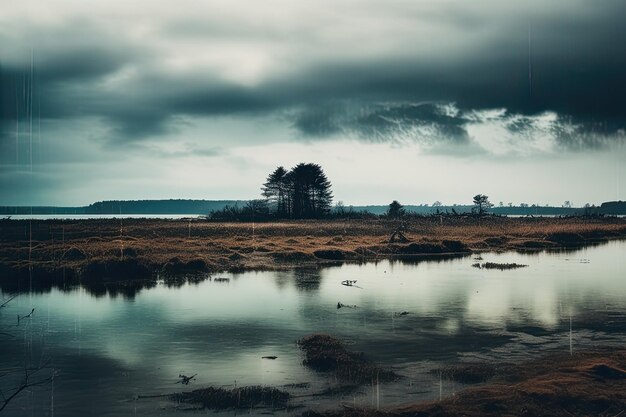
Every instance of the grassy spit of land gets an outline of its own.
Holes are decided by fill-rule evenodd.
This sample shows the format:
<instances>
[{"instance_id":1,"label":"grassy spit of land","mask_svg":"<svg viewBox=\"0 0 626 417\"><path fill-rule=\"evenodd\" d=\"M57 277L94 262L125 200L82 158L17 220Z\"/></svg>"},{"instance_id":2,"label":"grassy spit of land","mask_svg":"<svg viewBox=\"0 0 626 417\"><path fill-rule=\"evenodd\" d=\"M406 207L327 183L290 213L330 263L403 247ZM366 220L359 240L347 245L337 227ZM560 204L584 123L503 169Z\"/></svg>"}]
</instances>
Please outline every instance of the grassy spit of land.
<instances>
[{"instance_id":1,"label":"grassy spit of land","mask_svg":"<svg viewBox=\"0 0 626 417\"><path fill-rule=\"evenodd\" d=\"M506 367L486 382L466 389L455 395L439 401L394 406L379 410L356 408L347 403L342 410L319 413L311 410L304 413L302 417L435 417L464 416L468 417L491 416L622 416L626 407L626 351L602 351L578 353L572 356L566 354L550 355L540 360Z\"/></svg>"},{"instance_id":2,"label":"grassy spit of land","mask_svg":"<svg viewBox=\"0 0 626 417\"><path fill-rule=\"evenodd\" d=\"M205 272L282 269L342 261L366 261L397 257L416 257L493 250L538 250L577 246L626 237L626 218L512 218L487 216L483 217L436 217L414 218L402 221L384 219L366 220L328 220L286 221L266 223L228 223L199 220L128 219L54 220L0 220L0 274L3 286L24 278L41 281L64 278L64 282L128 281L132 279L153 277L155 273L174 275ZM390 236L399 229L404 235L390 243Z\"/></svg>"},{"instance_id":3,"label":"grassy spit of land","mask_svg":"<svg viewBox=\"0 0 626 417\"><path fill-rule=\"evenodd\" d=\"M394 417L501 416L622 416L626 406L626 351L609 351L583 352L571 356L567 354L553 354L532 362L506 366L497 374L489 378L487 382L468 388L453 396L437 401L394 406L380 410L356 408L346 404L341 411L320 413L309 411L304 413L302 417L390 417Z\"/></svg>"}]
</instances>

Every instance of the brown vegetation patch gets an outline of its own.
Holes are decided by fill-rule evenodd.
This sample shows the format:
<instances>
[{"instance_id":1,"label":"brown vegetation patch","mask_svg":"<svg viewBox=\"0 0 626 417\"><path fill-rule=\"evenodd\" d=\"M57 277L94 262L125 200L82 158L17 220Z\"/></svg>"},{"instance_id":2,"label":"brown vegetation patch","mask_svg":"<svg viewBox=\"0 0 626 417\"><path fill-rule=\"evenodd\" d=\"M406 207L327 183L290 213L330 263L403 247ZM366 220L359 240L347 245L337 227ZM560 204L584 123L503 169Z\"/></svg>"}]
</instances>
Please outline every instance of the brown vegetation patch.
<instances>
[{"instance_id":1,"label":"brown vegetation patch","mask_svg":"<svg viewBox=\"0 0 626 417\"><path fill-rule=\"evenodd\" d=\"M317 250L313 252L314 256L320 259L342 261L348 258L345 251L334 249L324 249L322 250Z\"/></svg>"},{"instance_id":2,"label":"brown vegetation patch","mask_svg":"<svg viewBox=\"0 0 626 417\"><path fill-rule=\"evenodd\" d=\"M252 239L252 223L216 222L152 219L124 219L124 228L121 236L119 219L65 220L0 220L0 266L9 273L2 281L19 277L31 271L42 271L42 276L54 277L57 269L67 274L86 273L90 279L132 279L134 275L147 275L146 266L153 272L164 271L185 273L189 270L206 270L202 265L185 265L190 260L202 258L209 270L238 270L279 269L296 267L304 263L322 263L330 261L391 258L396 256L439 255L446 253L463 253L472 250L537 250L570 246L626 237L626 218L521 218L489 217L479 218L449 216L441 218L419 217L407 219L403 232L410 243L389 243L389 237L397 228L397 222L380 219L351 220L348 225L344 220L281 221L255 224L254 232L257 239ZM181 260L167 266L174 257ZM33 235L31 244L25 237ZM131 258L138 260L120 264Z\"/></svg>"},{"instance_id":3,"label":"brown vegetation patch","mask_svg":"<svg viewBox=\"0 0 626 417\"><path fill-rule=\"evenodd\" d=\"M495 377L493 383L469 388L441 401L399 406L380 411L369 409L351 408L323 413L307 412L302 416L351 417L386 417L391 416L414 417L440 417L463 416L469 417L524 416L621 416L626 406L626 350L614 352L593 352L573 356L557 355L507 368L505 375Z\"/></svg>"},{"instance_id":4,"label":"brown vegetation patch","mask_svg":"<svg viewBox=\"0 0 626 417\"><path fill-rule=\"evenodd\" d=\"M292 263L311 262L315 261L315 257L312 254L300 251L290 250L270 253L273 259L278 262Z\"/></svg>"},{"instance_id":5,"label":"brown vegetation patch","mask_svg":"<svg viewBox=\"0 0 626 417\"><path fill-rule=\"evenodd\" d=\"M460 253L466 253L470 252L470 250L466 244L458 240L443 240L442 245L447 252Z\"/></svg>"},{"instance_id":6,"label":"brown vegetation patch","mask_svg":"<svg viewBox=\"0 0 626 417\"><path fill-rule=\"evenodd\" d=\"M484 240L485 243L490 246L501 246L507 243L510 239L505 236L498 236L496 237L489 237Z\"/></svg>"},{"instance_id":7,"label":"brown vegetation patch","mask_svg":"<svg viewBox=\"0 0 626 417\"><path fill-rule=\"evenodd\" d=\"M171 395L171 399L177 401L198 404L207 409L217 410L234 409L248 409L261 406L275 408L284 407L291 397L289 393L271 387L259 386L248 386L239 388L227 389L211 387L199 389L189 392L179 393Z\"/></svg>"},{"instance_id":8,"label":"brown vegetation patch","mask_svg":"<svg viewBox=\"0 0 626 417\"><path fill-rule=\"evenodd\" d=\"M397 250L398 254L408 254L412 255L423 254L439 254L444 253L444 247L441 245L429 243L411 243L404 246L399 246Z\"/></svg>"},{"instance_id":9,"label":"brown vegetation patch","mask_svg":"<svg viewBox=\"0 0 626 417\"><path fill-rule=\"evenodd\" d=\"M548 241L557 243L564 246L576 246L581 245L585 243L585 239L582 235L578 233L568 232L554 232L546 235L545 239Z\"/></svg>"},{"instance_id":10,"label":"brown vegetation patch","mask_svg":"<svg viewBox=\"0 0 626 417\"><path fill-rule=\"evenodd\" d=\"M522 242L515 245L516 248L522 249L537 250L547 248L554 246L554 243L549 242L545 241L531 240L527 240Z\"/></svg>"},{"instance_id":11,"label":"brown vegetation patch","mask_svg":"<svg viewBox=\"0 0 626 417\"><path fill-rule=\"evenodd\" d=\"M374 381L389 381L395 379L396 375L392 371L381 368L365 359L363 353L359 353L348 351L343 343L337 339L329 335L323 334L316 334L307 336L298 341L299 348L305 353L305 358L303 364L317 371L324 372L334 372L337 377L343 380L358 384L367 383Z\"/></svg>"},{"instance_id":12,"label":"brown vegetation patch","mask_svg":"<svg viewBox=\"0 0 626 417\"><path fill-rule=\"evenodd\" d=\"M198 258L191 259L184 261L177 257L173 257L163 267L163 272L170 275L181 274L191 274L207 272L210 269L205 260Z\"/></svg>"},{"instance_id":13,"label":"brown vegetation patch","mask_svg":"<svg viewBox=\"0 0 626 417\"><path fill-rule=\"evenodd\" d=\"M152 267L144 260L136 258L129 258L127 259L104 259L88 263L81 271L81 277L86 280L113 281L132 280L149 279L152 275Z\"/></svg>"},{"instance_id":14,"label":"brown vegetation patch","mask_svg":"<svg viewBox=\"0 0 626 417\"><path fill-rule=\"evenodd\" d=\"M472 266L481 269L495 269L503 271L504 270L509 270L523 268L529 266L524 264L510 263L503 263L487 262L482 264L478 263L473 264Z\"/></svg>"}]
</instances>

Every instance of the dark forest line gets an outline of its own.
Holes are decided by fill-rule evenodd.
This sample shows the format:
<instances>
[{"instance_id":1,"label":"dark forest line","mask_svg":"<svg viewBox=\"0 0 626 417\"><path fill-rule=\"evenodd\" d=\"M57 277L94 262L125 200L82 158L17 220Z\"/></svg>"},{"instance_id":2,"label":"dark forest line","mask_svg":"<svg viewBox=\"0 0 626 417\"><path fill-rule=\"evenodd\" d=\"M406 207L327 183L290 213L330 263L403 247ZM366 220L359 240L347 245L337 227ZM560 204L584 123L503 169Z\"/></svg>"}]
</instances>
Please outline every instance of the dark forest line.
<instances>
[{"instance_id":1,"label":"dark forest line","mask_svg":"<svg viewBox=\"0 0 626 417\"><path fill-rule=\"evenodd\" d=\"M59 214L69 215L100 214L106 215L119 214L155 214L174 215L179 214L206 215L212 211L221 210L228 206L233 207L243 207L249 202L245 200L189 200L174 199L170 200L114 200L97 202L86 206L67 207L51 206L0 206L0 215L19 215L40 214L50 215ZM595 207L518 206L493 207L489 211L494 214L503 215L531 215L535 216L556 215L582 215L586 214L626 215L626 202L622 201L605 202ZM408 204L403 207L409 213L428 215L439 213L469 213L474 205L412 205ZM342 210L352 210L356 212L365 212L377 215L383 215L388 211L389 205L360 205L355 206L343 206ZM331 211L332 213L338 210L336 205Z\"/></svg>"}]
</instances>

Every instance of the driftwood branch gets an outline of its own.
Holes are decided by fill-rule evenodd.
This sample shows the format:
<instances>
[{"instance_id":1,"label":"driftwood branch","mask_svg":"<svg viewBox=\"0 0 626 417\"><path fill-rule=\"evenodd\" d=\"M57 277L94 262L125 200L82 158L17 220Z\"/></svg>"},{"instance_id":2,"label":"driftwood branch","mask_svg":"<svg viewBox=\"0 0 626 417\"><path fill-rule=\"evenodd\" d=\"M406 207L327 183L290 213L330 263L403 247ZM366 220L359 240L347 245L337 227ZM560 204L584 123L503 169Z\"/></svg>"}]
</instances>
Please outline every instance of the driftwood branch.
<instances>
[{"instance_id":1,"label":"driftwood branch","mask_svg":"<svg viewBox=\"0 0 626 417\"><path fill-rule=\"evenodd\" d=\"M31 312L28 314L20 317L18 313L17 320L17 326L19 326L21 320L28 318L31 318L35 310L35 308L32 308Z\"/></svg>"},{"instance_id":2,"label":"driftwood branch","mask_svg":"<svg viewBox=\"0 0 626 417\"><path fill-rule=\"evenodd\" d=\"M2 308L6 306L10 301L17 297L17 295L13 295L13 296L9 298L1 304L0 303L0 308Z\"/></svg>"},{"instance_id":3,"label":"driftwood branch","mask_svg":"<svg viewBox=\"0 0 626 417\"><path fill-rule=\"evenodd\" d=\"M13 388L9 390L10 394L5 395L4 391L0 391L0 396L2 397L0 400L0 412L15 398L23 391L29 388L36 386L42 385L51 381L54 375L33 381L32 377L46 367L42 366L30 370L26 367L24 367L24 377L17 387Z\"/></svg>"}]
</instances>

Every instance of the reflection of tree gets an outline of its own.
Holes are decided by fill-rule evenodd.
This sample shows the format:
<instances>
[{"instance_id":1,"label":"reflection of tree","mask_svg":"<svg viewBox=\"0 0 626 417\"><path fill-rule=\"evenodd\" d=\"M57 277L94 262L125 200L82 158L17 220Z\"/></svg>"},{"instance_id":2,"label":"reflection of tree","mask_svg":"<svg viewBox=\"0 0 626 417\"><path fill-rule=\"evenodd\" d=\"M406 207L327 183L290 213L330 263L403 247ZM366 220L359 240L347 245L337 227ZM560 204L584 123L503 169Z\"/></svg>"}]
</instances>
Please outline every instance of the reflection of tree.
<instances>
[{"instance_id":1,"label":"reflection of tree","mask_svg":"<svg viewBox=\"0 0 626 417\"><path fill-rule=\"evenodd\" d=\"M298 268L294 270L294 282L295 286L298 290L305 291L315 291L319 290L320 285L321 281L321 268Z\"/></svg>"},{"instance_id":2,"label":"reflection of tree","mask_svg":"<svg viewBox=\"0 0 626 417\"><path fill-rule=\"evenodd\" d=\"M273 275L276 286L280 289L282 289L286 287L291 280L293 274L289 271L276 271Z\"/></svg>"},{"instance_id":3,"label":"reflection of tree","mask_svg":"<svg viewBox=\"0 0 626 417\"><path fill-rule=\"evenodd\" d=\"M41 273L38 275L33 274L32 282L28 283L18 279L13 281L0 277L0 288L6 293L20 294L29 293L48 293L54 288L64 291L70 291L75 288L84 288L91 295L97 298L103 297L108 295L112 297L122 296L129 299L133 299L141 290L155 287L157 283L157 278L115 281L90 279L85 279L81 282L67 281L62 278L55 275ZM206 274L199 277L190 275L180 276L181 285L187 282L197 282L206 279ZM169 287L171 283L169 280L164 280Z\"/></svg>"},{"instance_id":4,"label":"reflection of tree","mask_svg":"<svg viewBox=\"0 0 626 417\"><path fill-rule=\"evenodd\" d=\"M139 292L144 289L149 289L156 286L156 280L130 280L132 281L109 282L95 282L82 284L89 294L97 298L107 295L111 297L121 296L127 299L134 299Z\"/></svg>"},{"instance_id":5,"label":"reflection of tree","mask_svg":"<svg viewBox=\"0 0 626 417\"><path fill-rule=\"evenodd\" d=\"M462 258L472 256L469 254L450 254L440 255L434 254L436 255L428 255L412 256L410 255L405 257L399 256L393 259L388 260L391 266L396 263L404 265L417 265L421 263L444 263L453 261Z\"/></svg>"}]
</instances>

